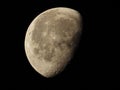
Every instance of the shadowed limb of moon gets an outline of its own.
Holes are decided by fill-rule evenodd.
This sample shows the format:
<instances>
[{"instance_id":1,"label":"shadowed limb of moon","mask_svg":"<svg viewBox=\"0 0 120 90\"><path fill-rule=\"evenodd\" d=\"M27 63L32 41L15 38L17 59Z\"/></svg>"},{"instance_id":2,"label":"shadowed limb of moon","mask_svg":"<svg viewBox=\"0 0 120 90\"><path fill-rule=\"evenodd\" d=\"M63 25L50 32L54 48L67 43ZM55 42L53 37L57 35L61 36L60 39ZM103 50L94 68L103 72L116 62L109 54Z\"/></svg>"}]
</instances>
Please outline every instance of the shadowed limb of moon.
<instances>
[{"instance_id":1,"label":"shadowed limb of moon","mask_svg":"<svg viewBox=\"0 0 120 90\"><path fill-rule=\"evenodd\" d=\"M61 7L57 7L59 8L55 8L49 9L38 15L32 22L28 28L25 38L25 51L28 59L32 67L39 73L45 77L52 77L60 73L65 67L71 59L73 55L74 51L80 36L82 28L82 18L80 14L80 13L75 10L69 8Z\"/></svg>"}]
</instances>

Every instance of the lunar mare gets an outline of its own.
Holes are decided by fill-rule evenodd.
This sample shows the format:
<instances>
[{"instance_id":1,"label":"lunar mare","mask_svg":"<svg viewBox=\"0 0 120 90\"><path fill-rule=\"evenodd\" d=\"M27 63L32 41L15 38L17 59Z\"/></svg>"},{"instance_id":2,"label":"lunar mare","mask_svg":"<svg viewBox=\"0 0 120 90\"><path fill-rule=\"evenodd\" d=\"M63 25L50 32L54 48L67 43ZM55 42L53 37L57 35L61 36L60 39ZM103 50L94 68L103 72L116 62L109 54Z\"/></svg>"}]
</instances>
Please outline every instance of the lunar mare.
<instances>
[{"instance_id":1,"label":"lunar mare","mask_svg":"<svg viewBox=\"0 0 120 90\"><path fill-rule=\"evenodd\" d=\"M38 15L30 24L26 33L25 40L25 50L28 60L31 65L38 73L47 78L52 77L58 74L62 71L63 71L66 66L70 61L73 55L75 49L79 41L82 29L82 19L81 14L77 11L73 9L69 8L61 7L57 7L59 8L55 8L49 9Z\"/></svg>"}]
</instances>

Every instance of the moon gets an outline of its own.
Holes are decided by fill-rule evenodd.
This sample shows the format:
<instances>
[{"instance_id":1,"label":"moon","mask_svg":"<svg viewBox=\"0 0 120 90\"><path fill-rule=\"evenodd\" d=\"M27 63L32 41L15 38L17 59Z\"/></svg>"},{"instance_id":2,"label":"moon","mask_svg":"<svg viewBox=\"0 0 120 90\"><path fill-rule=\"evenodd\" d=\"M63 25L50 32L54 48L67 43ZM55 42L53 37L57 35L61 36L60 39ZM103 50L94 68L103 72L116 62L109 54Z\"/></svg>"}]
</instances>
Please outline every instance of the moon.
<instances>
[{"instance_id":1,"label":"moon","mask_svg":"<svg viewBox=\"0 0 120 90\"><path fill-rule=\"evenodd\" d=\"M25 52L29 62L34 69L36 71L41 75L44 77L48 78L53 77L62 72L70 61L74 53L75 49L79 42L82 29L82 18L81 14L77 11L73 9L65 7L55 7L57 8L52 8L45 11L41 13L32 21L27 30L25 36L25 40L24 44L25 48Z\"/></svg>"}]
</instances>

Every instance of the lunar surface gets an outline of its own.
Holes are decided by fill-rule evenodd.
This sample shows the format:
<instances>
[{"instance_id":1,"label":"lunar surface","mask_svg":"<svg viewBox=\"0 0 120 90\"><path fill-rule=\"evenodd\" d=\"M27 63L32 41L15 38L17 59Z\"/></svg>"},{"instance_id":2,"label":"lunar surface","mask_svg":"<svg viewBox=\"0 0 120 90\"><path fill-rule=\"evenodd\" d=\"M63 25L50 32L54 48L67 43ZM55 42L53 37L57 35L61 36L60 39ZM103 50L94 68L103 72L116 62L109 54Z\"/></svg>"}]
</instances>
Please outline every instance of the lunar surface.
<instances>
[{"instance_id":1,"label":"lunar surface","mask_svg":"<svg viewBox=\"0 0 120 90\"><path fill-rule=\"evenodd\" d=\"M59 7L55 8L52 8L45 11L37 16L32 22L29 26L25 36L25 50L28 60L31 65L38 73L47 78L49 78L55 76L64 70L67 65L70 61L72 57L76 47L79 41L82 29L82 19L81 14L77 11L73 9L64 7Z\"/></svg>"}]
</instances>

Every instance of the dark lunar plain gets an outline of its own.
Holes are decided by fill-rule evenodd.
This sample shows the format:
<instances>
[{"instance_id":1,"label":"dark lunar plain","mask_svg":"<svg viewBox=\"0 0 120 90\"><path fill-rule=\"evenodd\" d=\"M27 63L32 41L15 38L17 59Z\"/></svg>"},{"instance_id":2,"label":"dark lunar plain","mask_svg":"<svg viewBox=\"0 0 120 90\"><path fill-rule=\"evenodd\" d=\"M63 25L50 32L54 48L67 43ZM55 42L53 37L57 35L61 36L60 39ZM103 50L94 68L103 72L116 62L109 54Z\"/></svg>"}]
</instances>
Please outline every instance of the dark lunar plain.
<instances>
[{"instance_id":1,"label":"dark lunar plain","mask_svg":"<svg viewBox=\"0 0 120 90\"><path fill-rule=\"evenodd\" d=\"M107 17L106 12L110 9L106 8L106 3L101 1L95 0L96 1L88 0L18 0L20 1L17 0L13 1L7 1L0 4L4 4L1 8L3 13L1 13L5 18L0 17L3 21L1 25L2 29L1 30L1 43L2 47L1 48L2 52L1 57L1 63L0 61L1 67L1 78L0 82L2 82L3 89L4 88L9 88L17 90L21 88L21 90L23 90L26 88L33 88L33 90L39 89L40 90L72 90L79 90L82 88L87 88L97 86L106 86L108 76L105 74L108 69L103 68L105 62L105 58L102 58L102 53L104 52L103 48L104 44L102 40L103 36L104 35L102 35L107 28L103 28L106 26L105 20L106 22L108 15ZM55 7L66 7L74 9L80 12L83 18L83 28L82 35L80 41L80 42L71 61L67 66L63 72L56 76L52 78L48 78L48 79L42 76L35 71L29 63L26 56L24 48L24 41L26 32L28 27L31 22L37 15L46 10Z\"/></svg>"}]
</instances>

